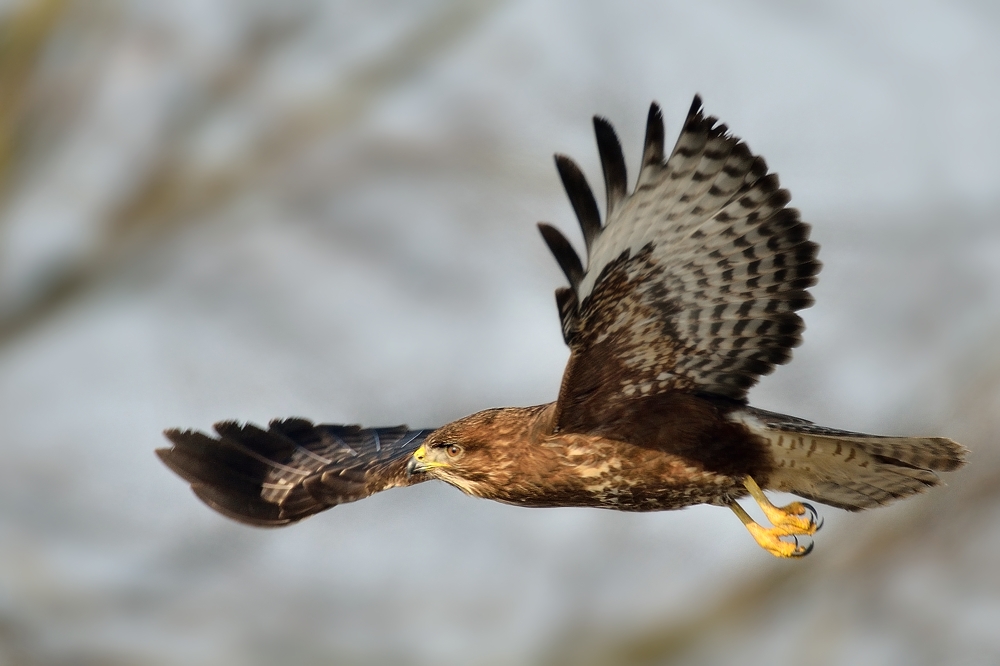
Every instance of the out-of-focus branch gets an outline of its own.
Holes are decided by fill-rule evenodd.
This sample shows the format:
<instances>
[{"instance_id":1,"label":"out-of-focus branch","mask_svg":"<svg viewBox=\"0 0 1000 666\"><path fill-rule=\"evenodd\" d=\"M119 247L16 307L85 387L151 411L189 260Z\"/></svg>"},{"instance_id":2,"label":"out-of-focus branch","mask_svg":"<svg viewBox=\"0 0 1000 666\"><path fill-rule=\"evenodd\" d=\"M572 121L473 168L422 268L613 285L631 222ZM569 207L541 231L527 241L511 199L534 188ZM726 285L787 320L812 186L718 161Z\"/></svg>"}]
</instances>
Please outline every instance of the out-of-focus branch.
<instances>
[{"instance_id":1,"label":"out-of-focus branch","mask_svg":"<svg viewBox=\"0 0 1000 666\"><path fill-rule=\"evenodd\" d=\"M175 123L165 144L171 147L117 209L106 228L108 233L88 256L63 270L31 301L0 319L0 345L16 338L114 272L129 258L141 255L165 236L176 233L208 210L223 206L290 156L322 135L339 132L362 116L378 98L416 73L466 35L500 0L456 1L418 25L393 48L361 67L327 96L306 102L251 139L251 144L239 153L239 157L209 170L194 168L188 141L214 113L244 93L256 80L258 64L291 35L286 34L276 39L251 39L229 67L223 68L208 87L204 101Z\"/></svg>"},{"instance_id":2,"label":"out-of-focus branch","mask_svg":"<svg viewBox=\"0 0 1000 666\"><path fill-rule=\"evenodd\" d=\"M18 130L35 67L67 5L66 0L32 0L15 9L12 13L0 20L0 192L6 185L8 172L18 150Z\"/></svg>"},{"instance_id":3,"label":"out-of-focus branch","mask_svg":"<svg viewBox=\"0 0 1000 666\"><path fill-rule=\"evenodd\" d=\"M211 173L197 172L197 181L193 182L186 158L182 151L166 155L152 177L121 208L116 221L119 229L141 224L170 224L226 202L261 175L321 135L339 132L358 120L382 95L409 79L465 35L497 4L500 0L480 0L476 2L456 1L415 28L393 48L360 68L327 96L310 102L285 116L282 121L255 138L239 161L226 164ZM227 81L237 78L230 74L223 78ZM217 102L228 101L228 94Z\"/></svg>"}]
</instances>

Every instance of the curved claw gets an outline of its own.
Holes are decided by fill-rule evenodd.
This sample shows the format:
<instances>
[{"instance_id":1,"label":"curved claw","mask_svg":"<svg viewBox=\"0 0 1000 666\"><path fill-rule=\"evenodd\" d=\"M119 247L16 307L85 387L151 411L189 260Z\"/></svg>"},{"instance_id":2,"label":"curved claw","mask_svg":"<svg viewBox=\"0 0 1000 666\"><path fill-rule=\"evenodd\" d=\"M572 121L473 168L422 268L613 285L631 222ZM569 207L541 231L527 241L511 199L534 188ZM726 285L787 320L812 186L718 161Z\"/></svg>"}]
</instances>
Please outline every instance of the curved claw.
<instances>
[{"instance_id":1,"label":"curved claw","mask_svg":"<svg viewBox=\"0 0 1000 666\"><path fill-rule=\"evenodd\" d=\"M805 502L800 502L801 505L809 516L809 522L812 529L812 534L820 530L823 524L823 519L812 504Z\"/></svg>"},{"instance_id":2,"label":"curved claw","mask_svg":"<svg viewBox=\"0 0 1000 666\"><path fill-rule=\"evenodd\" d=\"M794 502L784 507L768 506L761 505L768 518L776 528L787 535L813 535L818 530L820 525L818 512L812 505L802 502Z\"/></svg>"},{"instance_id":3,"label":"curved claw","mask_svg":"<svg viewBox=\"0 0 1000 666\"><path fill-rule=\"evenodd\" d=\"M797 537L793 536L795 544L795 550L790 557L799 558L804 557L812 552L815 545L814 541L810 540L807 546L803 547L800 545Z\"/></svg>"},{"instance_id":4,"label":"curved claw","mask_svg":"<svg viewBox=\"0 0 1000 666\"><path fill-rule=\"evenodd\" d=\"M800 545L799 536L811 536L822 526L822 522L817 522L818 514L810 504L795 502L785 507L777 507L765 500L760 505L775 527L767 528L755 522L737 502L730 502L729 506L745 526L758 544L773 555L780 558L801 558L812 552L815 542L810 539L806 546ZM808 519L800 517L808 513ZM791 537L790 541L783 537Z\"/></svg>"},{"instance_id":5,"label":"curved claw","mask_svg":"<svg viewBox=\"0 0 1000 666\"><path fill-rule=\"evenodd\" d=\"M750 517L737 503L733 502L729 506L739 517L755 540L759 545L773 555L780 558L797 558L802 557L810 553L814 545L812 541L805 547L800 545L799 540L795 534L789 534L779 528L765 528L753 521ZM784 536L790 536L792 540L784 540Z\"/></svg>"},{"instance_id":6,"label":"curved claw","mask_svg":"<svg viewBox=\"0 0 1000 666\"><path fill-rule=\"evenodd\" d=\"M762 490L752 477L746 476L743 482L747 490L763 511L778 533L784 536L803 535L812 535L820 528L819 515L815 508L809 503L796 501L782 507L776 506L769 501Z\"/></svg>"}]
</instances>

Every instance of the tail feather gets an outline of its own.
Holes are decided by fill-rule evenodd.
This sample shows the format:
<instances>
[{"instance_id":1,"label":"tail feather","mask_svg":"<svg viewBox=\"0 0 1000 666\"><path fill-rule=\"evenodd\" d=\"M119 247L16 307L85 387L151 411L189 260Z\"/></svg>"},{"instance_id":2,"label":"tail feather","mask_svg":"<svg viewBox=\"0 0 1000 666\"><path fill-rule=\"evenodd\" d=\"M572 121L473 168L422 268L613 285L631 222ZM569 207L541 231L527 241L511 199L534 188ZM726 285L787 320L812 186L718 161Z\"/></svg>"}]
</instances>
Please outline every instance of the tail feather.
<instances>
[{"instance_id":1,"label":"tail feather","mask_svg":"<svg viewBox=\"0 0 1000 666\"><path fill-rule=\"evenodd\" d=\"M853 511L879 506L926 490L942 483L935 472L954 471L964 464L967 451L963 446L947 438L903 437L886 437L824 428L803 420L763 411L747 409L743 419L746 425L768 441L776 468L766 482L767 488L793 493L815 501Z\"/></svg>"}]
</instances>

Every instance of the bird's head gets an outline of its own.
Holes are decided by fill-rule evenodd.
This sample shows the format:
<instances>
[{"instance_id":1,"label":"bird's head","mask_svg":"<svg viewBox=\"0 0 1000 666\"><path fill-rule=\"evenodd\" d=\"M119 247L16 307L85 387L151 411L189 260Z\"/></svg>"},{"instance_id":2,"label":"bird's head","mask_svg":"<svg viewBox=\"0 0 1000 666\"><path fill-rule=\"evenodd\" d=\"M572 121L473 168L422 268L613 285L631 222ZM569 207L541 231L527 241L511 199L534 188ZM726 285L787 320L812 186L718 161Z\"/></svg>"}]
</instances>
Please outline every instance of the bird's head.
<instances>
[{"instance_id":1,"label":"bird's head","mask_svg":"<svg viewBox=\"0 0 1000 666\"><path fill-rule=\"evenodd\" d=\"M500 408L477 413L449 424L433 432L411 456L406 467L407 475L424 474L445 481L470 494L479 495L483 484L495 483L504 477L511 455L519 441L524 440L531 423L529 410L518 408Z\"/></svg>"},{"instance_id":2,"label":"bird's head","mask_svg":"<svg viewBox=\"0 0 1000 666\"><path fill-rule=\"evenodd\" d=\"M432 441L428 439L413 453L407 464L407 474L431 473L434 477L440 475L433 470L451 469L460 464L461 459L465 453L465 446L457 442L451 441Z\"/></svg>"},{"instance_id":3,"label":"bird's head","mask_svg":"<svg viewBox=\"0 0 1000 666\"><path fill-rule=\"evenodd\" d=\"M473 416L450 424L433 432L411 456L406 467L408 475L424 474L452 482L485 461L483 453L482 433L477 431L476 422L472 422Z\"/></svg>"}]
</instances>

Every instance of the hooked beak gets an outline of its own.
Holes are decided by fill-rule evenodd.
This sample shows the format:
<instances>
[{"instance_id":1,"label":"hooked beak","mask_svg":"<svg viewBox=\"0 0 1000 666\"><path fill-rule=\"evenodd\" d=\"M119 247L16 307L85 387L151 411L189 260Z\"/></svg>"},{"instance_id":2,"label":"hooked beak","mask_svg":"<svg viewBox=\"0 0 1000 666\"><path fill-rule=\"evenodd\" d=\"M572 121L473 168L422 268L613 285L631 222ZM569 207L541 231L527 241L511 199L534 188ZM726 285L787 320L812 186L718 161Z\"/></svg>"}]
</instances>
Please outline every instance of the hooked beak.
<instances>
[{"instance_id":1,"label":"hooked beak","mask_svg":"<svg viewBox=\"0 0 1000 666\"><path fill-rule=\"evenodd\" d=\"M447 466L448 464L427 460L427 448L422 444L413 454L410 458L406 466L406 472L407 478L411 477L414 473L422 473L434 468Z\"/></svg>"}]
</instances>

